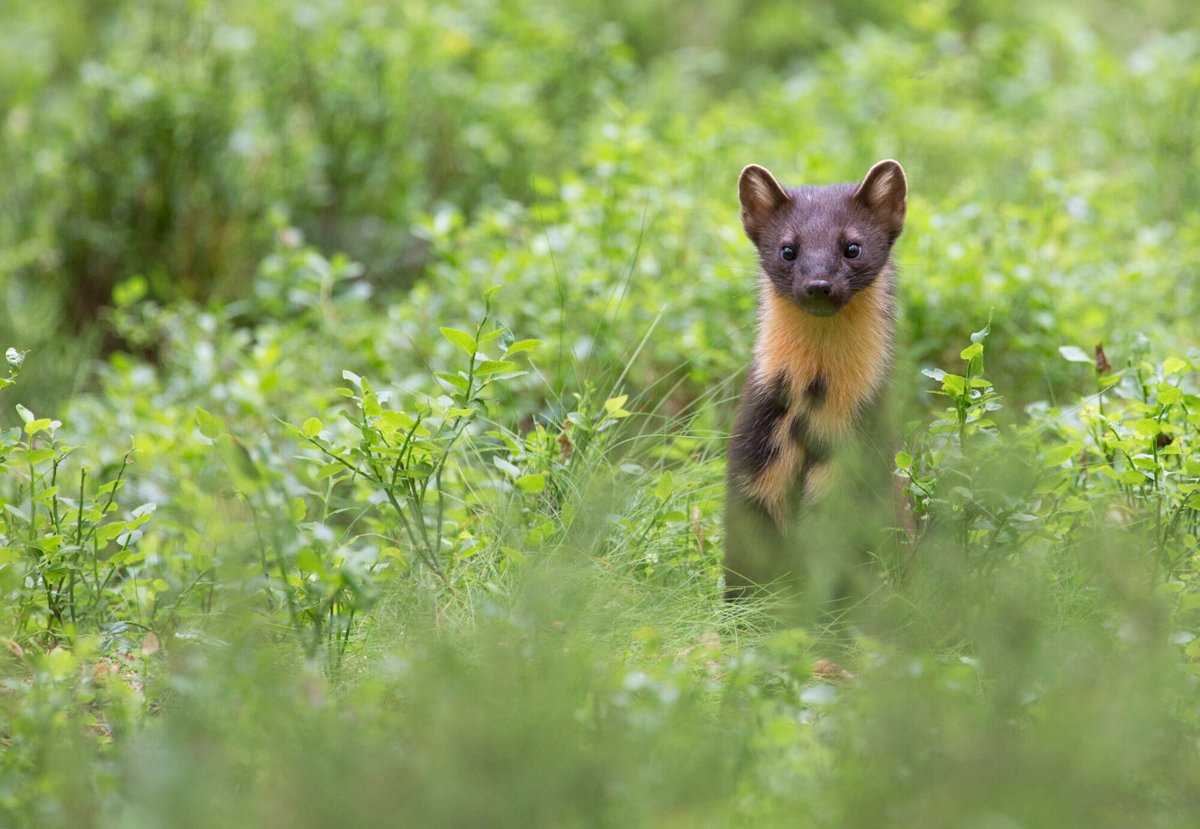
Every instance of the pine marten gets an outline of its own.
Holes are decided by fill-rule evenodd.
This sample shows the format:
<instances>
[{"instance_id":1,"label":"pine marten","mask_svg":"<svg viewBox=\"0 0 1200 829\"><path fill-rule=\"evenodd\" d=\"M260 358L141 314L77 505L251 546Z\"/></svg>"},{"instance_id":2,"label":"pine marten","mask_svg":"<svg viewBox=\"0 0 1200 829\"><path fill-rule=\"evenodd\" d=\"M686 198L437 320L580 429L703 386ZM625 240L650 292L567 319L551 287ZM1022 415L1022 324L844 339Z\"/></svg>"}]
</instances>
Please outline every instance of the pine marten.
<instances>
[{"instance_id":1,"label":"pine marten","mask_svg":"<svg viewBox=\"0 0 1200 829\"><path fill-rule=\"evenodd\" d=\"M902 231L906 212L907 181L901 165L892 159L877 162L858 184L783 188L766 168L751 164L742 171L738 185L743 227L759 253L758 335L735 421L728 453L725 572L727 596L733 599L758 586L783 586L821 601L841 591L870 542L866 534L880 502L889 501L888 441L871 423L879 411L890 368L895 314L895 272L890 251Z\"/></svg>"}]
</instances>

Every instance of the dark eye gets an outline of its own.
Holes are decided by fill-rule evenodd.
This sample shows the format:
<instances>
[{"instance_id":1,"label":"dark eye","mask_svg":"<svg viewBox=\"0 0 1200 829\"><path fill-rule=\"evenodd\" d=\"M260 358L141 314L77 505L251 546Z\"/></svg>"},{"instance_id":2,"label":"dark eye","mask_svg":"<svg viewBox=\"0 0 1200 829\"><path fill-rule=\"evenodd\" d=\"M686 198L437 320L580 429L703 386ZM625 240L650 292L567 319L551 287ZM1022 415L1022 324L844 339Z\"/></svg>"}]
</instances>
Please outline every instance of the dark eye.
<instances>
[{"instance_id":1,"label":"dark eye","mask_svg":"<svg viewBox=\"0 0 1200 829\"><path fill-rule=\"evenodd\" d=\"M789 245L786 245L781 247L780 254L781 258L788 261L795 260L797 254L795 248Z\"/></svg>"},{"instance_id":2,"label":"dark eye","mask_svg":"<svg viewBox=\"0 0 1200 829\"><path fill-rule=\"evenodd\" d=\"M844 249L844 256L848 259L857 259L861 252L861 246L856 243L850 243Z\"/></svg>"}]
</instances>

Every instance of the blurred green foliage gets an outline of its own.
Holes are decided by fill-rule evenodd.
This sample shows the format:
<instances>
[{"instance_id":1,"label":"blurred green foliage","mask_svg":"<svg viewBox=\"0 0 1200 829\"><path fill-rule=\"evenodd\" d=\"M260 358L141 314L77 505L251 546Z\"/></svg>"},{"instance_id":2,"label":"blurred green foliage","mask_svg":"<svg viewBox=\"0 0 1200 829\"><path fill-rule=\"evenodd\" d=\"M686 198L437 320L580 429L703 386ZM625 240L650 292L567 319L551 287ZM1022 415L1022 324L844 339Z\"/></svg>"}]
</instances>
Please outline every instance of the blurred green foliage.
<instances>
[{"instance_id":1,"label":"blurred green foliage","mask_svg":"<svg viewBox=\"0 0 1200 829\"><path fill-rule=\"evenodd\" d=\"M0 824L35 826L345 825L1192 826L1199 808L1200 394L1194 320L1200 312L1200 21L1187 3L785 3L778 0L582 3L464 0L441 3L69 0L0 5L0 640ZM723 440L753 339L755 262L738 226L734 181L745 162L767 163L787 183L855 180L880 157L900 158L912 185L907 229L898 246L900 331L893 385L907 430L894 470L914 513L877 551L878 589L844 617L785 628L765 602L728 607L719 599Z\"/></svg>"}]
</instances>

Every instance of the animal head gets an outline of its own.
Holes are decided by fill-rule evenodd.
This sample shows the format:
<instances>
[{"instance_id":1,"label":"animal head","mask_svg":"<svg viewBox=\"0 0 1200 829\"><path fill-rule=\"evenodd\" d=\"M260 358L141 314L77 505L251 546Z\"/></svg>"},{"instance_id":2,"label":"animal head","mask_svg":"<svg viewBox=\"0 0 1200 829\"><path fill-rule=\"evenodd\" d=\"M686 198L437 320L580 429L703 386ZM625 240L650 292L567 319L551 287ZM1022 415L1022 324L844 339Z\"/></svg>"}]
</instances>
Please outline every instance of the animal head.
<instances>
[{"instance_id":1,"label":"animal head","mask_svg":"<svg viewBox=\"0 0 1200 829\"><path fill-rule=\"evenodd\" d=\"M738 181L742 220L747 235L758 249L762 270L775 290L815 316L830 316L837 313L858 292L874 283L888 265L892 245L902 232L906 209L907 181L900 163L886 159L874 165L859 184L783 188L767 169L753 164L744 168Z\"/></svg>"}]
</instances>

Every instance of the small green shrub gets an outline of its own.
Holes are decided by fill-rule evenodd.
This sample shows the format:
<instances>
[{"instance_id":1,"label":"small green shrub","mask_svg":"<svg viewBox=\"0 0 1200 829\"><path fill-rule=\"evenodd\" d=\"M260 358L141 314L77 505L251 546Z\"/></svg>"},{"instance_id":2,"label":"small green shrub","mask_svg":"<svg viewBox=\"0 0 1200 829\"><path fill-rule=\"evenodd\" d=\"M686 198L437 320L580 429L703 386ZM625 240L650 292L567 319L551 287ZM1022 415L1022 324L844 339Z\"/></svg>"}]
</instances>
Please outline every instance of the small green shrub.
<instances>
[{"instance_id":1,"label":"small green shrub","mask_svg":"<svg viewBox=\"0 0 1200 829\"><path fill-rule=\"evenodd\" d=\"M69 475L73 450L60 437L61 421L38 417L18 403L17 408L24 425L0 436L0 472L3 512L0 516L0 573L9 615L6 626L13 641L50 648L59 643L69 644L80 634L104 634L106 644L124 637L131 626L147 631L152 629L159 598L170 586L156 574L139 545L143 525L151 519L155 504L142 504L120 519L112 514L120 511L116 501L132 451L127 452L114 478L98 486L89 481L86 466Z\"/></svg>"}]
</instances>

